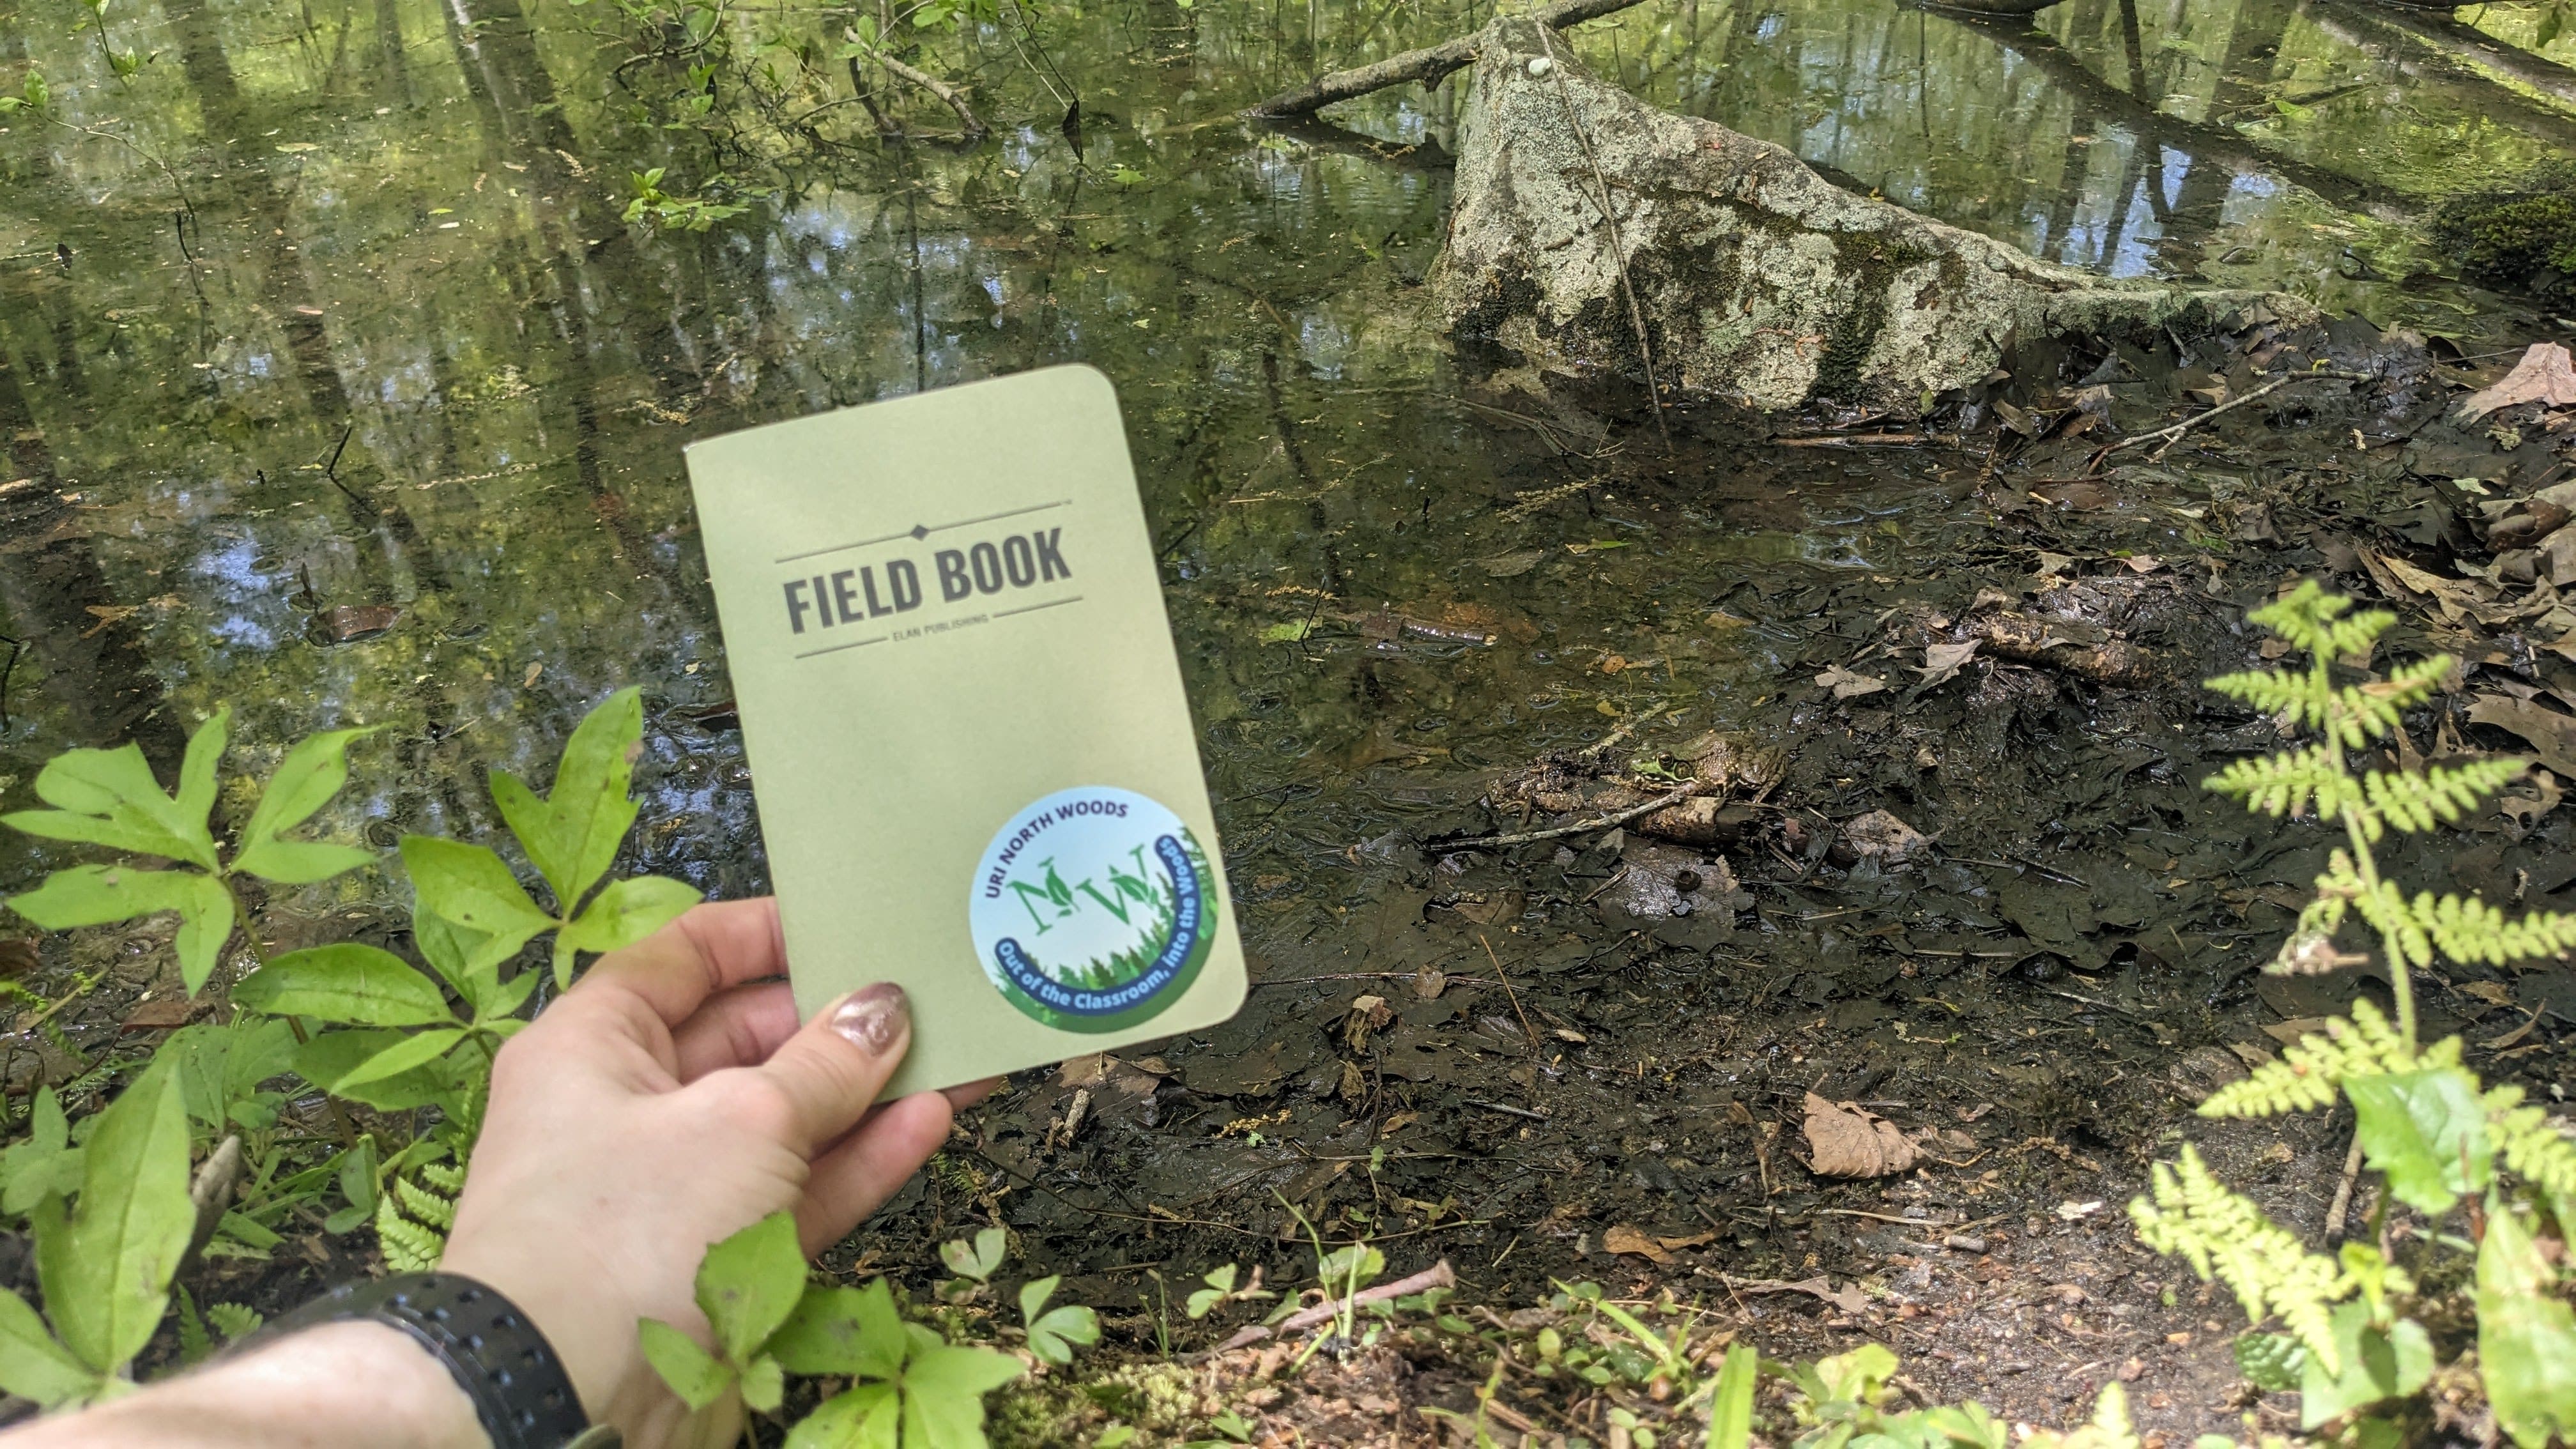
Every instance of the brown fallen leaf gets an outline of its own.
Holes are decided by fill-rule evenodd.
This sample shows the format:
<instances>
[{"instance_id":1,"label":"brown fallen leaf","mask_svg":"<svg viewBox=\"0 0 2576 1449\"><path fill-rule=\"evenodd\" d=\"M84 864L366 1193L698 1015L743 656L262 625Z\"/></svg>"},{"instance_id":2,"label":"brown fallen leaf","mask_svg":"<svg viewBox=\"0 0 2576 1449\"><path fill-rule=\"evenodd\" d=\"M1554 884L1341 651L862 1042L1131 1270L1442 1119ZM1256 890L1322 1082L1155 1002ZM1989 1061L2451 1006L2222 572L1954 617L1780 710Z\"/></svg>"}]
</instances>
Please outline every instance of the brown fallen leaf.
<instances>
[{"instance_id":1,"label":"brown fallen leaf","mask_svg":"<svg viewBox=\"0 0 2576 1449\"><path fill-rule=\"evenodd\" d=\"M0 940L0 977L16 976L33 969L38 963L38 943L30 939Z\"/></svg>"},{"instance_id":2,"label":"brown fallen leaf","mask_svg":"<svg viewBox=\"0 0 2576 1449\"><path fill-rule=\"evenodd\" d=\"M318 617L316 624L323 638L332 643L345 643L379 634L391 628L401 615L400 607L385 605L345 605L333 608Z\"/></svg>"},{"instance_id":3,"label":"brown fallen leaf","mask_svg":"<svg viewBox=\"0 0 2576 1449\"><path fill-rule=\"evenodd\" d=\"M174 1029L187 1024L193 1012L192 1002L179 996L140 1002L121 1023L120 1030L130 1032Z\"/></svg>"},{"instance_id":4,"label":"brown fallen leaf","mask_svg":"<svg viewBox=\"0 0 2576 1449\"><path fill-rule=\"evenodd\" d=\"M1913 1166L1917 1155L1914 1145L1890 1122L1851 1103L1836 1104L1811 1091L1805 1095L1804 1133L1812 1155L1811 1170L1823 1177L1873 1177L1906 1171Z\"/></svg>"},{"instance_id":5,"label":"brown fallen leaf","mask_svg":"<svg viewBox=\"0 0 2576 1449\"><path fill-rule=\"evenodd\" d=\"M1629 1225L1612 1225L1603 1235L1603 1249L1614 1254L1644 1257L1659 1265L1669 1265L1673 1260L1673 1254L1641 1231Z\"/></svg>"},{"instance_id":6,"label":"brown fallen leaf","mask_svg":"<svg viewBox=\"0 0 2576 1449\"><path fill-rule=\"evenodd\" d=\"M1421 1000L1435 1000L1442 994L1447 984L1447 974L1427 965L1419 968L1411 984L1414 996Z\"/></svg>"},{"instance_id":7,"label":"brown fallen leaf","mask_svg":"<svg viewBox=\"0 0 2576 1449\"><path fill-rule=\"evenodd\" d=\"M2535 701L2519 700L2497 692L2474 700L2467 716L2471 723L2490 725L2522 738L2530 745L2542 764L2556 773L2576 778L2576 717L2548 709Z\"/></svg>"},{"instance_id":8,"label":"brown fallen leaf","mask_svg":"<svg viewBox=\"0 0 2576 1449\"><path fill-rule=\"evenodd\" d=\"M1813 1296L1845 1313L1857 1313L1869 1308L1869 1296L1855 1285L1835 1290L1828 1279L1821 1275L1803 1280L1791 1281L1772 1279L1743 1279L1720 1273L1712 1274L1705 1267L1700 1272L1718 1278L1737 1293L1758 1294L1793 1292Z\"/></svg>"},{"instance_id":9,"label":"brown fallen leaf","mask_svg":"<svg viewBox=\"0 0 2576 1449\"><path fill-rule=\"evenodd\" d=\"M2286 1046L2295 1045L2308 1035L2321 1035L2325 1033L2329 1019L2324 1017L2303 1017L2262 1025L2261 1031Z\"/></svg>"},{"instance_id":10,"label":"brown fallen leaf","mask_svg":"<svg viewBox=\"0 0 2576 1449\"><path fill-rule=\"evenodd\" d=\"M1962 643L1937 643L1926 646L1926 662L1919 670L1925 677L1922 688L1926 690L1936 687L1953 677L1977 652L1980 641L1972 639Z\"/></svg>"},{"instance_id":11,"label":"brown fallen leaf","mask_svg":"<svg viewBox=\"0 0 2576 1449\"><path fill-rule=\"evenodd\" d=\"M1835 698L1845 700L1878 692L1886 688L1885 680L1848 670L1840 666L1831 666L1814 678L1814 683L1831 690Z\"/></svg>"},{"instance_id":12,"label":"brown fallen leaf","mask_svg":"<svg viewBox=\"0 0 2576 1449\"><path fill-rule=\"evenodd\" d=\"M2462 421L2473 421L2495 410L2525 402L2538 401L2550 407L2576 406L2576 361L2564 345L2556 343L2533 343L2515 368L2496 384L2464 398L2456 414Z\"/></svg>"},{"instance_id":13,"label":"brown fallen leaf","mask_svg":"<svg viewBox=\"0 0 2576 1449\"><path fill-rule=\"evenodd\" d=\"M1840 828L1840 839L1858 858L1878 861L1886 865L1900 865L1929 852L1932 842L1912 826L1884 809L1869 812L1844 823Z\"/></svg>"}]
</instances>

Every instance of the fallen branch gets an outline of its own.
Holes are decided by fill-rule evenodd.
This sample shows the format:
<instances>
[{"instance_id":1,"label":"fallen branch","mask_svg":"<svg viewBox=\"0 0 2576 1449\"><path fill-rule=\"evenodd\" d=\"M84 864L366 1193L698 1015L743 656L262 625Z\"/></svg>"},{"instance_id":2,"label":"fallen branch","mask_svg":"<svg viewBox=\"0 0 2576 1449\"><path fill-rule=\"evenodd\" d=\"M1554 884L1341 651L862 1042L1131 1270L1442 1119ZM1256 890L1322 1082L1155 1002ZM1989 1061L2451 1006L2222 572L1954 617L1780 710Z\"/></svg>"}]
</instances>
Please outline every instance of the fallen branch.
<instances>
[{"instance_id":1,"label":"fallen branch","mask_svg":"<svg viewBox=\"0 0 2576 1449\"><path fill-rule=\"evenodd\" d=\"M1218 1347L1218 1352L1227 1352L1274 1336L1293 1333L1330 1320L1359 1305L1413 1295L1432 1288L1455 1287L1455 1274L1444 1258L1428 1269L1393 1283L1362 1290L1346 1300L1331 1300L1294 1313L1274 1326L1247 1325Z\"/></svg>"},{"instance_id":2,"label":"fallen branch","mask_svg":"<svg viewBox=\"0 0 2576 1449\"><path fill-rule=\"evenodd\" d=\"M1326 74L1306 85L1274 95L1242 113L1251 118L1280 118L1310 114L1325 106L1409 81L1431 85L1475 60L1475 34L1455 38L1436 46L1406 52L1369 65ZM1640 0L1560 0L1537 11L1534 17L1555 30L1630 8Z\"/></svg>"},{"instance_id":3,"label":"fallen branch","mask_svg":"<svg viewBox=\"0 0 2576 1449\"><path fill-rule=\"evenodd\" d=\"M2150 462L2158 459L2187 432L2223 414L2251 403L2293 383L2315 379L2332 379L2354 381L2373 381L2376 374L2345 369L2319 369L2314 371L2294 373L2222 403L2172 426L2122 439L2104 448L2102 456L2160 439L2156 452L2149 454Z\"/></svg>"},{"instance_id":4,"label":"fallen branch","mask_svg":"<svg viewBox=\"0 0 2576 1449\"><path fill-rule=\"evenodd\" d=\"M927 91L954 111L969 137L983 137L989 130L972 109L959 91L934 77L888 55L880 53L877 57L889 73Z\"/></svg>"},{"instance_id":5,"label":"fallen branch","mask_svg":"<svg viewBox=\"0 0 2576 1449\"><path fill-rule=\"evenodd\" d=\"M1441 850L1488 849L1532 843L1619 826L1692 797L1706 787L1706 782L1694 780L1658 798L1616 813L1569 825L1542 830L1501 835L1439 844Z\"/></svg>"}]
</instances>

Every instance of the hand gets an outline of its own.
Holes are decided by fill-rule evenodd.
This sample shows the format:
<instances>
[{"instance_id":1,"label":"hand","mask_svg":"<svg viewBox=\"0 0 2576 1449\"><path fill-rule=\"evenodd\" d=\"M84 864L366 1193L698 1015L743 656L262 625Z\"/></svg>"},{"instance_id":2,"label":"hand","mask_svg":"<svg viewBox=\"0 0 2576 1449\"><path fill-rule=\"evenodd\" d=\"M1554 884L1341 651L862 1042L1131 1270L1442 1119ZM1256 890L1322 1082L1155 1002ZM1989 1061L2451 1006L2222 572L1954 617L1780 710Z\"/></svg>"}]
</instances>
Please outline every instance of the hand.
<instances>
[{"instance_id":1,"label":"hand","mask_svg":"<svg viewBox=\"0 0 2576 1449\"><path fill-rule=\"evenodd\" d=\"M909 1007L899 987L879 983L836 1001L799 1029L772 899L698 906L640 945L610 954L498 1053L488 1111L441 1267L486 1281L525 1310L556 1349L594 1422L615 1423L631 1446L733 1443L740 1409L730 1403L694 1420L641 1358L637 1320L657 1317L713 1342L693 1295L693 1276L707 1246L773 1212L793 1209L808 1254L838 1241L906 1181L945 1139L954 1107L979 1099L991 1084L912 1096L869 1110L909 1045Z\"/></svg>"}]
</instances>

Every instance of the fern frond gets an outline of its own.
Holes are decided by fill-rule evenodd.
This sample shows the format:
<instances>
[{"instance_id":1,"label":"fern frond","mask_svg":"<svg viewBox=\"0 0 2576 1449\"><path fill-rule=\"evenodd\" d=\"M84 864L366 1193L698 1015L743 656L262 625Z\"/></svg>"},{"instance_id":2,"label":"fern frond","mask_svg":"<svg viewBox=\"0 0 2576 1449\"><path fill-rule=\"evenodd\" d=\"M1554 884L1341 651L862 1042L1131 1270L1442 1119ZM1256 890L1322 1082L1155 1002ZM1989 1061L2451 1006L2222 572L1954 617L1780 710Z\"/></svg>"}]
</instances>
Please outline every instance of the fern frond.
<instances>
[{"instance_id":1,"label":"fern frond","mask_svg":"<svg viewBox=\"0 0 2576 1449\"><path fill-rule=\"evenodd\" d=\"M2353 908L2387 941L2392 942L2400 960L2391 964L2421 968L2431 964L2433 952L2432 938L2423 921L2395 883L2382 879L2375 888L2366 889L2352 897Z\"/></svg>"},{"instance_id":2,"label":"fern frond","mask_svg":"<svg viewBox=\"0 0 2576 1449\"><path fill-rule=\"evenodd\" d=\"M2321 728L2326 721L2329 695L2318 689L2310 675L2288 671L2245 671L2206 679L2204 687L2247 704L2264 714L2284 718L2295 724Z\"/></svg>"},{"instance_id":3,"label":"fern frond","mask_svg":"<svg viewBox=\"0 0 2576 1449\"><path fill-rule=\"evenodd\" d=\"M2196 1110L2205 1117L2257 1117L2293 1111L2322 1109L2334 1103L2344 1076L2406 1071L2420 1064L2376 1006L2365 997L2353 1001L2350 1018L2329 1020L2323 1033L2311 1033L2247 1077L2214 1091Z\"/></svg>"},{"instance_id":4,"label":"fern frond","mask_svg":"<svg viewBox=\"0 0 2576 1449\"><path fill-rule=\"evenodd\" d=\"M2337 659L2365 654L2373 648L2380 637L2397 623L2396 614L2386 610L2367 610L2349 617L2333 620L2326 628L2325 637L2329 650L2328 657Z\"/></svg>"},{"instance_id":5,"label":"fern frond","mask_svg":"<svg viewBox=\"0 0 2576 1449\"><path fill-rule=\"evenodd\" d=\"M265 1322L264 1314L236 1301L210 1304L205 1313L206 1323L227 1342L237 1341L257 1331Z\"/></svg>"},{"instance_id":6,"label":"fern frond","mask_svg":"<svg viewBox=\"0 0 2576 1449\"><path fill-rule=\"evenodd\" d=\"M2504 1086L2489 1091L2484 1099L2489 1111L2489 1130L2508 1169L2561 1202L2576 1201L2576 1141L2539 1106L2523 1105L2520 1087Z\"/></svg>"},{"instance_id":7,"label":"fern frond","mask_svg":"<svg viewBox=\"0 0 2576 1449\"><path fill-rule=\"evenodd\" d=\"M2402 729L2402 711L2431 697L2453 665L2448 656L2435 655L2390 668L2387 677L2337 689L2332 693L2332 713L2337 726L2334 732L2349 746L2358 748L2373 739L2389 737Z\"/></svg>"},{"instance_id":8,"label":"fern frond","mask_svg":"<svg viewBox=\"0 0 2576 1449\"><path fill-rule=\"evenodd\" d=\"M2396 622L2394 615L2379 609L2345 618L2354 601L2328 592L2311 579L2281 598L2248 614L2248 619L2311 654L2337 659L2372 647L2379 635Z\"/></svg>"},{"instance_id":9,"label":"fern frond","mask_svg":"<svg viewBox=\"0 0 2576 1449\"><path fill-rule=\"evenodd\" d=\"M396 1178L391 1185L411 1217L427 1227L443 1233L454 1226L455 1203L452 1198L403 1178Z\"/></svg>"},{"instance_id":10,"label":"fern frond","mask_svg":"<svg viewBox=\"0 0 2576 1449\"><path fill-rule=\"evenodd\" d=\"M2152 1176L2153 1200L2134 1198L2128 1209L2142 1241L2158 1252L2183 1256L2204 1281L2214 1276L2228 1285L2252 1320L2259 1323L2272 1314L2331 1372L2341 1373L2331 1325L2331 1305L2350 1293L2354 1285L2338 1261L2309 1251L2296 1237L2270 1220L2257 1205L2217 1180L2193 1147L2185 1143L2178 1163L2155 1163Z\"/></svg>"},{"instance_id":11,"label":"fern frond","mask_svg":"<svg viewBox=\"0 0 2576 1449\"><path fill-rule=\"evenodd\" d=\"M388 1266L396 1272L427 1272L435 1269L443 1252L444 1240L440 1233L404 1218L395 1207L393 1195L388 1194L380 1198L375 1221L381 1248Z\"/></svg>"},{"instance_id":12,"label":"fern frond","mask_svg":"<svg viewBox=\"0 0 2576 1449\"><path fill-rule=\"evenodd\" d=\"M2508 919L2502 911L2474 897L2447 895L2437 899L2428 893L2419 893L2409 911L2445 955L2458 962L2500 965L2513 960L2562 955L2576 947L2576 915L2553 912L2534 912L2517 919Z\"/></svg>"},{"instance_id":13,"label":"fern frond","mask_svg":"<svg viewBox=\"0 0 2576 1449\"><path fill-rule=\"evenodd\" d=\"M2525 772L2525 763L2514 760L2481 760L2458 766L2434 767L2419 774L2404 772L2372 772L2363 778L2364 790L2371 804L2398 830L2410 833L2430 832L2437 823L2454 823L2475 810L2483 799Z\"/></svg>"},{"instance_id":14,"label":"fern frond","mask_svg":"<svg viewBox=\"0 0 2576 1449\"><path fill-rule=\"evenodd\" d=\"M460 1162L442 1163L431 1162L420 1164L417 1169L418 1176L440 1192L451 1198L460 1194L466 1175L466 1167Z\"/></svg>"},{"instance_id":15,"label":"fern frond","mask_svg":"<svg viewBox=\"0 0 2576 1449\"><path fill-rule=\"evenodd\" d=\"M2210 791L2241 798L2248 809L2274 815L2304 815L2313 806L2319 819L2332 821L2344 810L2363 805L2362 786L2347 773L2326 747L2314 747L2237 761L2202 782Z\"/></svg>"}]
</instances>

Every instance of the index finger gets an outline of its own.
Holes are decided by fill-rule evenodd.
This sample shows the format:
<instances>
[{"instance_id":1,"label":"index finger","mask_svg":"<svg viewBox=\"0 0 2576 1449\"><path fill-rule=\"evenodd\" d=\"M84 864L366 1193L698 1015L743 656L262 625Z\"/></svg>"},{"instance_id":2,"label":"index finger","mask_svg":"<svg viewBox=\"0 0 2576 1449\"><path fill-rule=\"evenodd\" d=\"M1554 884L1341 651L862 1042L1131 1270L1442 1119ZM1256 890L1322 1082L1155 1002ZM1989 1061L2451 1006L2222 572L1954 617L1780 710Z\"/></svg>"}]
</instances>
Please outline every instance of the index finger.
<instances>
[{"instance_id":1,"label":"index finger","mask_svg":"<svg viewBox=\"0 0 2576 1449\"><path fill-rule=\"evenodd\" d=\"M714 994L734 986L784 974L787 964L773 896L696 905L643 942L602 956L565 997L622 992L640 1001L668 1026L678 1026Z\"/></svg>"}]
</instances>

